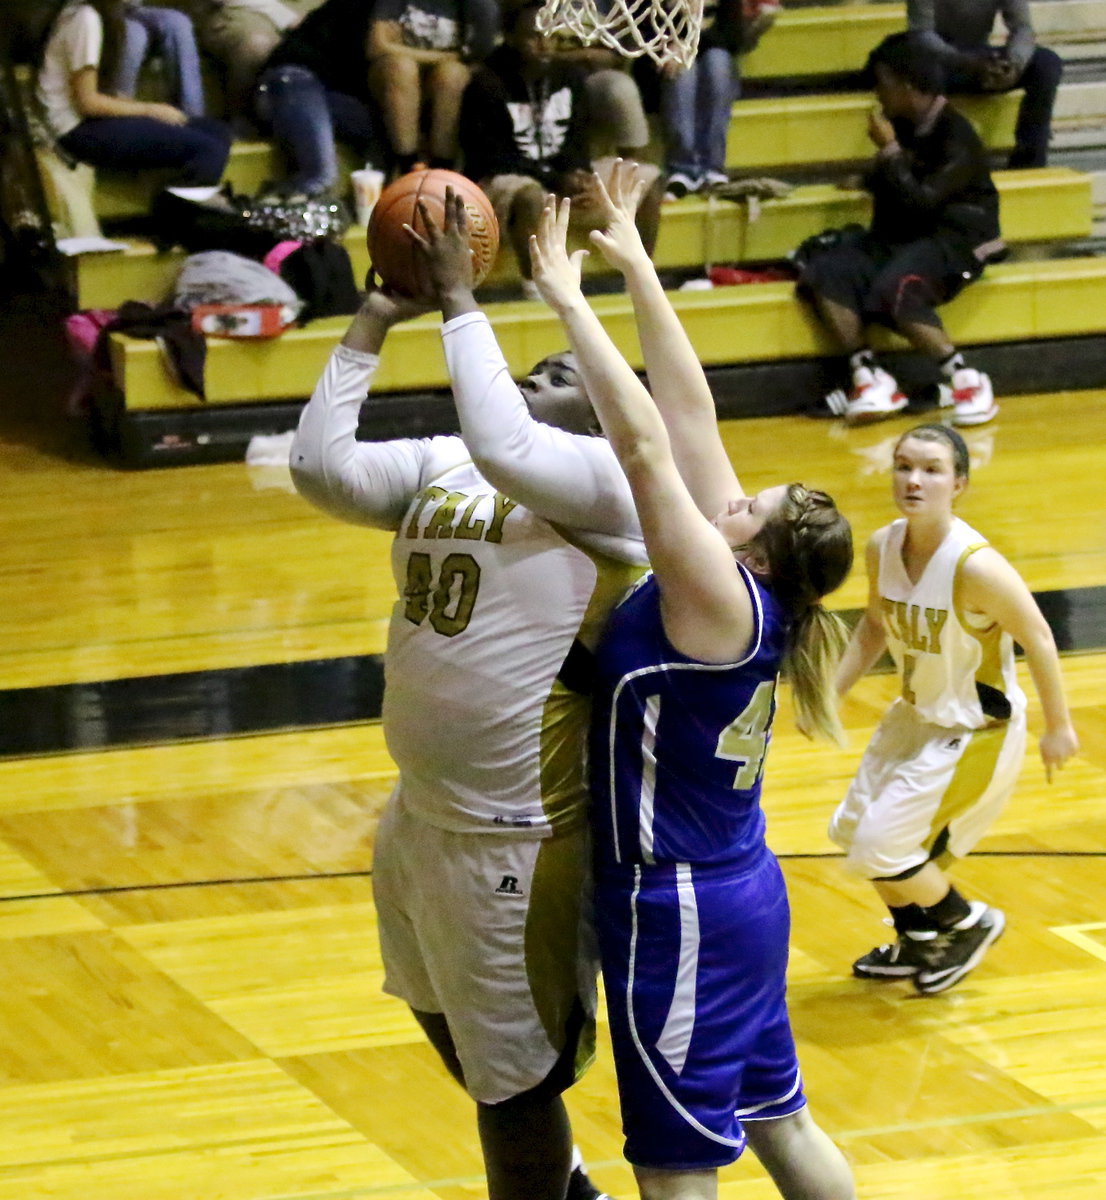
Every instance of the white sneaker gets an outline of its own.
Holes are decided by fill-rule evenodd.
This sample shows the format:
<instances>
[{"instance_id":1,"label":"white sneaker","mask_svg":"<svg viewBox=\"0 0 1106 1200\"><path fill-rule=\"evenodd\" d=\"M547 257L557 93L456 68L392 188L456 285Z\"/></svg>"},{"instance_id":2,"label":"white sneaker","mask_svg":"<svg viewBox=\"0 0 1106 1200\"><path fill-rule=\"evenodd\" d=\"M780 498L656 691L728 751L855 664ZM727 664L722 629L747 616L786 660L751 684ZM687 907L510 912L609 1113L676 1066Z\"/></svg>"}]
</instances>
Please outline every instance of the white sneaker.
<instances>
[{"instance_id":1,"label":"white sneaker","mask_svg":"<svg viewBox=\"0 0 1106 1200\"><path fill-rule=\"evenodd\" d=\"M994 399L992 385L989 376L972 368L964 367L955 372L952 380L954 408L952 419L953 424L959 426L972 426L988 422L995 417L999 409Z\"/></svg>"},{"instance_id":2,"label":"white sneaker","mask_svg":"<svg viewBox=\"0 0 1106 1200\"><path fill-rule=\"evenodd\" d=\"M899 389L895 379L886 371L879 367L869 368L861 365L853 373L853 387L845 406L845 419L850 424L870 423L888 418L903 410L908 405L908 399Z\"/></svg>"},{"instance_id":3,"label":"white sneaker","mask_svg":"<svg viewBox=\"0 0 1106 1200\"><path fill-rule=\"evenodd\" d=\"M705 172L702 184L703 189L708 191L725 185L730 182L730 176L725 171L715 170L709 170Z\"/></svg>"}]
</instances>

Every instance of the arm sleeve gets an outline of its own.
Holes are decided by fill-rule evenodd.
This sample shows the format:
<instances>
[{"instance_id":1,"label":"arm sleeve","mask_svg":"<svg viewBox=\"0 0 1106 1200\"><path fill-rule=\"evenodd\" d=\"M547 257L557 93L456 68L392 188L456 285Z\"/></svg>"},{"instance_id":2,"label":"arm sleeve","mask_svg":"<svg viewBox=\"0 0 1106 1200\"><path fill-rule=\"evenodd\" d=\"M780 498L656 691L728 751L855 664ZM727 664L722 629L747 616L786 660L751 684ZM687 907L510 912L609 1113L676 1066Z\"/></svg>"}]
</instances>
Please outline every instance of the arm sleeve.
<instances>
[{"instance_id":1,"label":"arm sleeve","mask_svg":"<svg viewBox=\"0 0 1106 1200\"><path fill-rule=\"evenodd\" d=\"M427 442L410 438L378 443L360 443L355 440L360 409L380 358L339 345L333 352L300 419L290 452L290 466L295 486L302 496L330 515L349 522L390 530L397 528L407 506L420 487Z\"/></svg>"},{"instance_id":2,"label":"arm sleeve","mask_svg":"<svg viewBox=\"0 0 1106 1200\"><path fill-rule=\"evenodd\" d=\"M930 214L939 210L947 204L950 198L963 191L976 176L977 159L967 141L950 136L946 140L942 164L936 171L922 178L916 177L911 171L909 158L896 148L888 152L882 152L877 156L873 170L873 183L886 191L896 193L899 204L904 204L922 213Z\"/></svg>"},{"instance_id":3,"label":"arm sleeve","mask_svg":"<svg viewBox=\"0 0 1106 1200\"><path fill-rule=\"evenodd\" d=\"M924 35L925 41L941 64L947 69L957 68L968 69L975 63L977 55L962 51L938 33L936 27L936 9L935 0L907 0L907 24L910 31Z\"/></svg>"},{"instance_id":4,"label":"arm sleeve","mask_svg":"<svg viewBox=\"0 0 1106 1200\"><path fill-rule=\"evenodd\" d=\"M1033 54L1036 44L1036 40L1031 20L1028 0L1003 0L1001 7L1002 19L1007 31L1005 50L1007 58L1020 69L1024 70Z\"/></svg>"},{"instance_id":5,"label":"arm sleeve","mask_svg":"<svg viewBox=\"0 0 1106 1200\"><path fill-rule=\"evenodd\" d=\"M88 5L82 5L76 12L66 33L66 53L69 71L73 74L88 67L99 67L102 53L103 27L100 15L95 9Z\"/></svg>"},{"instance_id":6,"label":"arm sleeve","mask_svg":"<svg viewBox=\"0 0 1106 1200\"><path fill-rule=\"evenodd\" d=\"M570 433L534 420L510 374L485 314L467 313L443 325L443 341L463 438L482 477L542 518L575 529L621 537L640 538L640 528L629 485L606 439Z\"/></svg>"}]
</instances>

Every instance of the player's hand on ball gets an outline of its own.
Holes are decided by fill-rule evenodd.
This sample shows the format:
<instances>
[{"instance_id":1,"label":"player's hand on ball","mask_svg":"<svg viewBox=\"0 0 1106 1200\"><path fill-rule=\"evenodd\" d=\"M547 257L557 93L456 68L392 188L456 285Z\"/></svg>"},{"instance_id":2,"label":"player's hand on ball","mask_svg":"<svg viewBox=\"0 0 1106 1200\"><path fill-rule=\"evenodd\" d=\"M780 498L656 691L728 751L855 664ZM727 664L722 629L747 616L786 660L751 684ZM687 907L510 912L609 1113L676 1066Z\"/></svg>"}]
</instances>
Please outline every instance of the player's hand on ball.
<instances>
[{"instance_id":1,"label":"player's hand on ball","mask_svg":"<svg viewBox=\"0 0 1106 1200\"><path fill-rule=\"evenodd\" d=\"M426 235L421 235L410 226L405 226L406 231L418 246L423 256L434 292L438 296L457 291L471 292L475 285L474 256L468 234L468 216L462 199L453 192L452 188L447 188L444 209L444 226L439 228L422 200L418 201L418 209Z\"/></svg>"},{"instance_id":2,"label":"player's hand on ball","mask_svg":"<svg viewBox=\"0 0 1106 1200\"><path fill-rule=\"evenodd\" d=\"M383 286L376 277L371 269L366 280L365 291L361 305L362 312L389 327L400 322L433 311L430 304L405 296Z\"/></svg>"}]
</instances>

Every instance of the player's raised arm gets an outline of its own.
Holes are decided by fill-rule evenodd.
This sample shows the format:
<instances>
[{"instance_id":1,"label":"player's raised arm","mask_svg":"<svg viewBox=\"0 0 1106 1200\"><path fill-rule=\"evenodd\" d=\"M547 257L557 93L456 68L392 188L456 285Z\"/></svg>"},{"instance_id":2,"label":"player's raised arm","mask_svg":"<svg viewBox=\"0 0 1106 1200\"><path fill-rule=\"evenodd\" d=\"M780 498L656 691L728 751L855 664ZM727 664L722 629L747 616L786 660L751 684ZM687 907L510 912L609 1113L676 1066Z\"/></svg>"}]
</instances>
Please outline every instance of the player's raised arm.
<instances>
[{"instance_id":1,"label":"player's raised arm","mask_svg":"<svg viewBox=\"0 0 1106 1200\"><path fill-rule=\"evenodd\" d=\"M341 520L394 530L419 485L426 442L408 439L377 443L358 442L356 436L359 414L380 361L379 356L390 327L426 308L370 287L341 344L332 353L301 416L290 452L290 468L297 491L313 504Z\"/></svg>"},{"instance_id":2,"label":"player's raised arm","mask_svg":"<svg viewBox=\"0 0 1106 1200\"><path fill-rule=\"evenodd\" d=\"M607 437L630 484L651 563L662 592L662 611L666 633L679 651L705 661L726 662L742 656L749 642L754 624L750 595L734 565L733 551L719 530L698 510L676 464L665 425L649 393L612 342L582 293L580 281L581 250L569 257L566 246L570 201L550 198L530 247L535 280L543 296L564 325L588 393Z\"/></svg>"},{"instance_id":3,"label":"player's raised arm","mask_svg":"<svg viewBox=\"0 0 1106 1200\"><path fill-rule=\"evenodd\" d=\"M594 436L596 421L586 394L570 365L546 360L520 386L514 382L492 328L473 295L473 270L463 202L447 189L444 226L440 229L424 206L419 211L426 234L408 233L420 247L445 320L442 335L462 436L481 474L501 491L544 518L579 531L628 540L627 544L606 547L614 556L641 562L640 528L628 484L605 440Z\"/></svg>"},{"instance_id":4,"label":"player's raised arm","mask_svg":"<svg viewBox=\"0 0 1106 1200\"><path fill-rule=\"evenodd\" d=\"M608 190L597 177L597 193L606 209L606 228L592 232L591 240L610 264L622 272L632 301L650 389L667 428L678 467L701 512L710 517L743 491L719 435L715 403L697 354L665 292L635 224L634 215L644 183L636 177L635 163L619 162L612 173Z\"/></svg>"}]
</instances>

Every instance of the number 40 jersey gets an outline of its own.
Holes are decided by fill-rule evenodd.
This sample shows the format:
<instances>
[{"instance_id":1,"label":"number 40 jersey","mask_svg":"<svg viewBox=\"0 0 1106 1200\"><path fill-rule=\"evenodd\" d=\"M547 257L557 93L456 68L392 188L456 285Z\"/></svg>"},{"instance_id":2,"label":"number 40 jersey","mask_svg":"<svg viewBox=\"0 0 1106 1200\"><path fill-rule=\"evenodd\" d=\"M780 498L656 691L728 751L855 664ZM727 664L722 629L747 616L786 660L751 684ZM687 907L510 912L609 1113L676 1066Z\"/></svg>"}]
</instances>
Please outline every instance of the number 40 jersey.
<instances>
[{"instance_id":1,"label":"number 40 jersey","mask_svg":"<svg viewBox=\"0 0 1106 1200\"><path fill-rule=\"evenodd\" d=\"M598 683L590 744L590 770L597 859L601 864L629 866L670 862L736 863L762 852L765 820L759 803L764 760L770 740L777 678L787 638L786 618L774 598L742 564L735 564L751 594L755 619L754 635L746 656L736 663L707 664L674 651L662 629L659 588L653 576L646 576L613 612L597 656Z\"/></svg>"},{"instance_id":2,"label":"number 40 jersey","mask_svg":"<svg viewBox=\"0 0 1106 1200\"><path fill-rule=\"evenodd\" d=\"M399 767L404 804L433 824L463 832L527 830L532 837L585 819L586 788L583 762L589 706L585 682L574 678L568 663L575 643L592 643L611 606L641 570L574 545L570 535L497 491L467 460L439 472L415 496L397 529L391 555L399 595L389 630L383 722L388 749ZM459 446L458 439L432 439L446 450Z\"/></svg>"}]
</instances>

